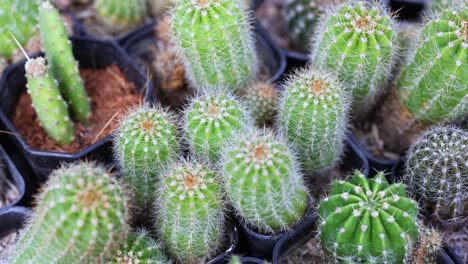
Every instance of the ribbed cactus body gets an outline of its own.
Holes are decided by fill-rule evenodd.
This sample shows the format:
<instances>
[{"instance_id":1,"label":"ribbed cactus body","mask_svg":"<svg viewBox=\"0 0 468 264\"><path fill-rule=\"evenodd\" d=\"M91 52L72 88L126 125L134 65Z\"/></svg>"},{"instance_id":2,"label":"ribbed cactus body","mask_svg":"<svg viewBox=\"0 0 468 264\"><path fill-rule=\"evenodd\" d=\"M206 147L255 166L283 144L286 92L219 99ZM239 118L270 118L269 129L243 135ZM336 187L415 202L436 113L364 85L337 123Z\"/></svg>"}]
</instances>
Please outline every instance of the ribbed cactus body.
<instances>
[{"instance_id":1,"label":"ribbed cactus body","mask_svg":"<svg viewBox=\"0 0 468 264\"><path fill-rule=\"evenodd\" d=\"M182 0L176 2L173 15L172 28L173 38L180 50L187 73L188 78L196 88L228 88L235 90L246 84L257 72L257 61L254 46L253 35L244 1L220 0Z\"/></svg>"},{"instance_id":2,"label":"ribbed cactus body","mask_svg":"<svg viewBox=\"0 0 468 264\"><path fill-rule=\"evenodd\" d=\"M36 0L2 0L0 3L0 44L0 57L11 57L18 48L11 35L12 34L23 47L27 43L29 39L33 37L37 30L38 5Z\"/></svg>"},{"instance_id":3,"label":"ribbed cactus body","mask_svg":"<svg viewBox=\"0 0 468 264\"><path fill-rule=\"evenodd\" d=\"M468 114L468 8L466 3L450 7L427 22L422 30L421 40L414 56L405 69L397 85L397 92L402 105L419 121L431 124L444 120L455 120Z\"/></svg>"},{"instance_id":4,"label":"ribbed cactus body","mask_svg":"<svg viewBox=\"0 0 468 264\"><path fill-rule=\"evenodd\" d=\"M62 145L69 143L74 139L74 133L73 124L70 120L67 106L60 93L57 82L48 72L45 59L40 57L27 61L25 66L27 81L27 89L29 94L31 95L32 105L36 112L41 126L46 132L50 138Z\"/></svg>"},{"instance_id":5,"label":"ribbed cactus body","mask_svg":"<svg viewBox=\"0 0 468 264\"><path fill-rule=\"evenodd\" d=\"M322 200L319 205L320 229L320 236L322 247L328 255L344 262L349 261L363 263L403 263L403 259L410 250L418 235L416 221L418 210L416 202L407 198L404 185L400 183L389 185L383 173L379 173L372 179L368 179L361 173L356 171L350 181L337 181L332 184L330 196Z\"/></svg>"},{"instance_id":6,"label":"ribbed cactus body","mask_svg":"<svg viewBox=\"0 0 468 264\"><path fill-rule=\"evenodd\" d=\"M146 5L145 0L129 0L125 1L115 0L96 0L95 3L95 7L97 19L107 27L115 32L122 32L130 30L135 27L142 23L145 15Z\"/></svg>"},{"instance_id":7,"label":"ribbed cactus body","mask_svg":"<svg viewBox=\"0 0 468 264\"><path fill-rule=\"evenodd\" d=\"M353 104L358 107L363 107L362 103L371 99L384 85L389 75L394 58L394 43L395 39L394 24L392 19L379 4L371 5L362 1L348 1L336 7L335 10L322 18L320 30L316 34L312 56L312 60L315 66L335 73L339 78L353 93Z\"/></svg>"},{"instance_id":8,"label":"ribbed cactus body","mask_svg":"<svg viewBox=\"0 0 468 264\"><path fill-rule=\"evenodd\" d=\"M193 99L185 114L185 136L194 155L200 160L216 162L220 159L223 145L232 140L250 124L248 113L243 110L240 104L234 97L221 94L216 95L208 95Z\"/></svg>"},{"instance_id":9,"label":"ribbed cactus body","mask_svg":"<svg viewBox=\"0 0 468 264\"><path fill-rule=\"evenodd\" d=\"M55 171L39 198L35 213L21 237L9 263L16 264L32 263L36 264L71 263L102 263L109 257L113 256L121 240L126 238L128 228L127 223L129 216L127 205L127 199L123 189L104 169L91 164L79 163Z\"/></svg>"},{"instance_id":10,"label":"ribbed cactus body","mask_svg":"<svg viewBox=\"0 0 468 264\"><path fill-rule=\"evenodd\" d=\"M70 41L68 38L65 26L58 11L46 0L40 7L39 14L39 24L41 36L41 40L52 72L59 82L63 97L68 102L71 112L85 125L89 124L88 118L91 116L91 110L90 103L78 70L78 64L73 55Z\"/></svg>"},{"instance_id":11,"label":"ribbed cactus body","mask_svg":"<svg viewBox=\"0 0 468 264\"><path fill-rule=\"evenodd\" d=\"M405 176L405 180L414 192L419 195L427 206L432 207L432 213L441 220L461 220L468 217L468 132L458 128L450 127L438 127L427 132L418 139L408 152L408 158L406 166L408 172Z\"/></svg>"},{"instance_id":12,"label":"ribbed cactus body","mask_svg":"<svg viewBox=\"0 0 468 264\"><path fill-rule=\"evenodd\" d=\"M179 151L179 146L177 138L177 131L168 113L162 109L154 107L143 106L139 108L131 111L123 118L119 127L116 131L116 136L115 153L122 169L124 174L124 181L133 188L137 203L144 209L155 199L154 194L156 185L167 165L175 160Z\"/></svg>"},{"instance_id":13,"label":"ribbed cactus body","mask_svg":"<svg viewBox=\"0 0 468 264\"><path fill-rule=\"evenodd\" d=\"M274 84L267 83L261 82L256 82L246 86L246 87L241 90L241 95L242 101L248 111L255 120L257 124L261 124L267 121L271 121L276 114L277 101L278 99L278 94L277 89Z\"/></svg>"},{"instance_id":14,"label":"ribbed cactus body","mask_svg":"<svg viewBox=\"0 0 468 264\"><path fill-rule=\"evenodd\" d=\"M113 258L112 264L169 264L173 262L164 254L163 245L153 240L146 230L138 230L137 232L131 233L117 252Z\"/></svg>"},{"instance_id":15,"label":"ribbed cactus body","mask_svg":"<svg viewBox=\"0 0 468 264\"><path fill-rule=\"evenodd\" d=\"M298 157L303 170L310 174L316 173L330 168L335 165L343 151L344 142L347 123L347 115L349 107L349 93L341 84L328 73L310 68L297 73L286 85L280 105L279 110L279 122L280 128Z\"/></svg>"},{"instance_id":16,"label":"ribbed cactus body","mask_svg":"<svg viewBox=\"0 0 468 264\"><path fill-rule=\"evenodd\" d=\"M160 230L160 236L171 255L182 263L205 263L213 252L215 252L219 246L221 236L224 223L223 204L222 191L216 175L202 164L186 161L182 161L167 170L165 175L162 189L160 191L160 196L156 205L158 206L157 223L156 227Z\"/></svg>"},{"instance_id":17,"label":"ribbed cactus body","mask_svg":"<svg viewBox=\"0 0 468 264\"><path fill-rule=\"evenodd\" d=\"M286 230L296 223L305 214L308 201L307 192L297 165L292 155L285 144L278 140L269 132L262 133L253 131L239 135L232 146L227 146L223 161L223 175L226 192L230 201L243 220L248 224L264 233L275 233Z\"/></svg>"}]
</instances>

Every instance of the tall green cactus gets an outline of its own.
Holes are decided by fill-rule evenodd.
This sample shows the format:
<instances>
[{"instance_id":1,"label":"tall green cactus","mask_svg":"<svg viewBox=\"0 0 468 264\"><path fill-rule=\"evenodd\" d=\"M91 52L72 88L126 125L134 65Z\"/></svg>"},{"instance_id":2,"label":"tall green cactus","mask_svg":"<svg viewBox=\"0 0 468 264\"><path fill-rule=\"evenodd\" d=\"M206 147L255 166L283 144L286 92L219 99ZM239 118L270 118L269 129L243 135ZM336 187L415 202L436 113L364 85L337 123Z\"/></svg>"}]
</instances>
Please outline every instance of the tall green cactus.
<instances>
[{"instance_id":1,"label":"tall green cactus","mask_svg":"<svg viewBox=\"0 0 468 264\"><path fill-rule=\"evenodd\" d=\"M91 115L91 110L90 103L78 70L78 64L73 55L70 42L67 36L67 31L59 13L47 0L40 6L39 17L39 23L42 43L52 72L59 82L63 97L66 99L74 116L78 118L82 124L86 125L90 124L88 120Z\"/></svg>"},{"instance_id":2,"label":"tall green cactus","mask_svg":"<svg viewBox=\"0 0 468 264\"><path fill-rule=\"evenodd\" d=\"M173 38L180 50L186 70L188 78L196 88L208 88L213 89L224 87L236 90L244 85L254 77L257 71L257 60L254 45L253 35L248 15L245 1L219 0L181 0L175 2L175 7L173 12L172 31Z\"/></svg>"},{"instance_id":3,"label":"tall green cactus","mask_svg":"<svg viewBox=\"0 0 468 264\"><path fill-rule=\"evenodd\" d=\"M36 112L41 126L46 132L50 138L62 145L69 143L74 140L74 133L73 124L70 120L66 104L61 95L55 79L48 72L45 59L41 57L28 60L25 65L27 81L27 89L29 94L31 95L32 105Z\"/></svg>"},{"instance_id":4,"label":"tall green cactus","mask_svg":"<svg viewBox=\"0 0 468 264\"><path fill-rule=\"evenodd\" d=\"M209 258L216 251L219 246L224 224L223 204L223 200L221 187L217 181L217 177L215 173L206 168L204 165L194 162L183 160L169 168L164 177L164 181L160 191L160 196L157 203L158 208L157 219L157 228L159 229L161 239L167 247L171 255L182 263L205 263Z\"/></svg>"},{"instance_id":5,"label":"tall green cactus","mask_svg":"<svg viewBox=\"0 0 468 264\"><path fill-rule=\"evenodd\" d=\"M452 222L454 221L461 222L468 217L468 132L462 129L451 127L438 127L424 133L411 148L408 152L408 158L406 166L407 170L405 178L414 193L420 196L426 206L439 220Z\"/></svg>"},{"instance_id":6,"label":"tall green cactus","mask_svg":"<svg viewBox=\"0 0 468 264\"><path fill-rule=\"evenodd\" d=\"M309 68L297 73L286 85L280 105L279 110L279 122L280 128L300 160L302 169L309 174L313 174L333 167L339 159L343 151L344 142L347 123L347 115L349 107L349 97L348 93L340 83L330 74L326 72Z\"/></svg>"},{"instance_id":7,"label":"tall green cactus","mask_svg":"<svg viewBox=\"0 0 468 264\"><path fill-rule=\"evenodd\" d=\"M242 219L250 225L265 233L277 233L288 229L301 219L306 211L308 200L307 192L297 165L292 154L284 143L276 139L272 133L267 131L254 131L247 133L240 134L232 145L226 147L222 164L224 184L228 198Z\"/></svg>"},{"instance_id":8,"label":"tall green cactus","mask_svg":"<svg viewBox=\"0 0 468 264\"><path fill-rule=\"evenodd\" d=\"M348 1L335 7L334 11L323 17L321 22L320 29L316 34L312 55L312 61L319 68L335 72L344 85L353 91L353 105L357 107L364 107L383 87L390 74L395 55L395 38L394 21L385 11L384 7L379 4L372 5L363 1Z\"/></svg>"},{"instance_id":9,"label":"tall green cactus","mask_svg":"<svg viewBox=\"0 0 468 264\"><path fill-rule=\"evenodd\" d=\"M123 189L115 179L102 168L92 164L78 163L58 170L54 172L39 197L35 213L22 235L8 263L17 264L32 263L41 264L64 263L102 263L108 258L114 255L121 240L126 238L128 231L129 212L127 206L127 197Z\"/></svg>"},{"instance_id":10,"label":"tall green cactus","mask_svg":"<svg viewBox=\"0 0 468 264\"><path fill-rule=\"evenodd\" d=\"M406 197L405 186L401 183L389 185L382 172L372 179L368 179L357 170L350 181L335 181L332 185L330 196L321 201L319 207L319 215L321 222L319 226L321 243L326 254L346 263L402 263L405 256L411 251L412 247L418 236L418 229L416 223L418 208L416 202Z\"/></svg>"},{"instance_id":11,"label":"tall green cactus","mask_svg":"<svg viewBox=\"0 0 468 264\"><path fill-rule=\"evenodd\" d=\"M38 15L38 5L36 0L2 0L0 3L0 57L10 58L18 47L11 36L11 34L18 40L21 45L25 46L29 39L33 37L37 31Z\"/></svg>"},{"instance_id":12,"label":"tall green cactus","mask_svg":"<svg viewBox=\"0 0 468 264\"><path fill-rule=\"evenodd\" d=\"M417 120L428 124L432 124L446 120L455 120L468 115L468 9L466 2L451 7L436 15L425 24L423 29L420 43L413 57L409 62L397 84L397 93L400 101L406 110Z\"/></svg>"},{"instance_id":13,"label":"tall green cactus","mask_svg":"<svg viewBox=\"0 0 468 264\"><path fill-rule=\"evenodd\" d=\"M177 131L171 120L169 113L162 109L155 107L142 106L129 112L122 120L121 123L115 133L115 153L122 169L124 174L124 181L128 183L133 189L138 204L142 209L146 209L148 205L154 201L154 194L157 183L167 165L175 160L179 151L179 146L177 138Z\"/></svg>"},{"instance_id":14,"label":"tall green cactus","mask_svg":"<svg viewBox=\"0 0 468 264\"><path fill-rule=\"evenodd\" d=\"M146 5L145 0L131 0L126 1L114 0L96 0L95 3L95 7L97 18L101 23L109 29L115 32L123 32L128 31L142 23L144 18L145 14Z\"/></svg>"}]
</instances>

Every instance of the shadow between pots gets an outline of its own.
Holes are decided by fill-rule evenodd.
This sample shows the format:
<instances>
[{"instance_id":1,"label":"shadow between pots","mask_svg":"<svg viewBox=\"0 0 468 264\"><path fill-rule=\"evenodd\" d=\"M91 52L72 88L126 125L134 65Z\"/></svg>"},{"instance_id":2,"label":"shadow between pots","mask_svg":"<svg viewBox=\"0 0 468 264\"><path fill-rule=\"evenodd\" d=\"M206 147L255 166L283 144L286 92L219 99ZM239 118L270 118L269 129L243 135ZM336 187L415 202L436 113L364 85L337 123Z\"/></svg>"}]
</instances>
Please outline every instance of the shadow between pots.
<instances>
[{"instance_id":1,"label":"shadow between pots","mask_svg":"<svg viewBox=\"0 0 468 264\"><path fill-rule=\"evenodd\" d=\"M0 240L4 239L5 237L18 231L23 228L28 218L32 215L32 211L28 208L16 206L0 209Z\"/></svg>"},{"instance_id":2,"label":"shadow between pots","mask_svg":"<svg viewBox=\"0 0 468 264\"><path fill-rule=\"evenodd\" d=\"M234 226L231 233L229 238L230 240L229 246L225 251L208 262L206 263L209 264L224 264L228 263L234 251L237 247L239 242L239 234L238 227Z\"/></svg>"},{"instance_id":3,"label":"shadow between pots","mask_svg":"<svg viewBox=\"0 0 468 264\"><path fill-rule=\"evenodd\" d=\"M0 164L3 166L0 166L0 174L6 177L3 179L0 178L1 194L1 198L6 200L1 202L6 202L2 208L0 205L0 210L14 206L18 205L23 198L25 193L25 182L22 176L9 156L0 144ZM10 193L15 196L10 198L6 197ZM8 187L2 185L3 184L12 185Z\"/></svg>"}]
</instances>

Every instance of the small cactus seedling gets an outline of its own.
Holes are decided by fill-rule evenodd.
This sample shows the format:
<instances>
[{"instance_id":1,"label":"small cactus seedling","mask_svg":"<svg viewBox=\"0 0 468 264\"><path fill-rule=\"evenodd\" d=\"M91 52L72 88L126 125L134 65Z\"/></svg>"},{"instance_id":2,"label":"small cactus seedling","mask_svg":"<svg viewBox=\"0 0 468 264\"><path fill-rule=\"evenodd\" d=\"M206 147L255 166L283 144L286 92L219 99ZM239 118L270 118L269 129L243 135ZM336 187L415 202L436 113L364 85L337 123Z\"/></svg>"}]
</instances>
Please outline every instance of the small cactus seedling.
<instances>
[{"instance_id":1,"label":"small cactus seedling","mask_svg":"<svg viewBox=\"0 0 468 264\"><path fill-rule=\"evenodd\" d=\"M344 142L347 122L347 115L349 107L349 93L330 74L310 68L297 73L289 82L285 88L279 109L279 125L281 130L300 160L302 169L309 174L313 174L333 167L339 159L343 151Z\"/></svg>"},{"instance_id":2,"label":"small cactus seedling","mask_svg":"<svg viewBox=\"0 0 468 264\"><path fill-rule=\"evenodd\" d=\"M95 9L98 20L106 27L110 30L117 32L124 32L130 30L135 27L142 23L144 18L145 14L146 5L145 0L133 0L129 1L111 0L96 0L95 3Z\"/></svg>"},{"instance_id":3,"label":"small cactus seedling","mask_svg":"<svg viewBox=\"0 0 468 264\"><path fill-rule=\"evenodd\" d=\"M424 123L431 124L446 120L455 120L468 115L468 8L466 3L451 7L437 15L423 26L420 43L412 59L406 67L397 85L397 94L403 106L415 119Z\"/></svg>"},{"instance_id":4,"label":"small cactus seedling","mask_svg":"<svg viewBox=\"0 0 468 264\"><path fill-rule=\"evenodd\" d=\"M267 83L263 82L256 82L246 86L246 87L241 90L241 97L244 104L247 110L255 120L257 124L263 124L264 122L272 120L276 113L276 108L277 104L278 94L277 90L274 84Z\"/></svg>"},{"instance_id":5,"label":"small cactus seedling","mask_svg":"<svg viewBox=\"0 0 468 264\"><path fill-rule=\"evenodd\" d=\"M322 26L314 39L314 46L311 59L318 68L325 69L336 73L339 78L353 93L353 105L360 107L374 97L383 87L390 73L394 58L394 45L395 39L394 22L380 4L371 5L363 1L348 1L343 4L336 6L332 12L322 18Z\"/></svg>"},{"instance_id":6,"label":"small cactus seedling","mask_svg":"<svg viewBox=\"0 0 468 264\"><path fill-rule=\"evenodd\" d=\"M421 223L419 223L419 235L416 247L414 251L409 255L409 259L405 259L405 263L416 263L433 264L437 264L437 253L442 250L443 244L443 236L437 230L432 227L425 226Z\"/></svg>"},{"instance_id":7,"label":"small cactus seedling","mask_svg":"<svg viewBox=\"0 0 468 264\"><path fill-rule=\"evenodd\" d=\"M172 36L180 50L186 70L188 78L196 88L210 88L214 89L225 87L235 90L243 86L253 78L257 71L257 64L253 36L247 12L245 1L220 0L182 0L175 2L172 25Z\"/></svg>"},{"instance_id":8,"label":"small cactus seedling","mask_svg":"<svg viewBox=\"0 0 468 264\"><path fill-rule=\"evenodd\" d=\"M216 162L220 159L223 145L230 141L249 126L250 122L249 116L247 112L243 110L240 104L234 97L228 95L218 94L216 95L207 95L193 99L185 114L185 136L193 153L199 160Z\"/></svg>"},{"instance_id":9,"label":"small cactus seedling","mask_svg":"<svg viewBox=\"0 0 468 264\"><path fill-rule=\"evenodd\" d=\"M78 70L78 64L73 56L70 41L67 36L67 31L59 13L47 0L40 6L39 17L39 23L42 43L45 50L47 61L49 62L52 73L58 79L63 96L67 101L70 107L71 112L79 119L82 124L87 125L89 124L88 118L92 115L88 97L86 92Z\"/></svg>"},{"instance_id":10,"label":"small cactus seedling","mask_svg":"<svg viewBox=\"0 0 468 264\"><path fill-rule=\"evenodd\" d=\"M162 245L154 240L150 236L146 230L139 230L136 232L130 233L127 239L120 248L117 252L113 259L112 264L152 264L150 263L159 264L169 264L173 262L164 254Z\"/></svg>"},{"instance_id":11,"label":"small cactus seedling","mask_svg":"<svg viewBox=\"0 0 468 264\"><path fill-rule=\"evenodd\" d=\"M130 112L127 116L123 118L119 127L116 131L115 141L115 151L117 158L124 173L124 180L133 188L136 200L142 209L146 208L154 199L153 195L156 187L156 184L162 172L168 164L176 159L179 148L177 138L177 132L168 113L162 109L154 107L143 106Z\"/></svg>"},{"instance_id":12,"label":"small cactus seedling","mask_svg":"<svg viewBox=\"0 0 468 264\"><path fill-rule=\"evenodd\" d=\"M39 197L35 213L22 235L9 263L16 264L32 263L37 264L64 263L102 263L106 259L113 256L118 247L120 241L126 238L128 231L128 225L129 215L127 207L127 198L123 189L116 180L101 167L85 163L78 163L55 171Z\"/></svg>"},{"instance_id":13,"label":"small cactus seedling","mask_svg":"<svg viewBox=\"0 0 468 264\"><path fill-rule=\"evenodd\" d=\"M205 263L213 252L216 252L221 240L224 222L223 201L221 186L217 181L217 176L203 165L198 163L186 161L182 161L170 168L164 178L163 184L157 204L158 208L157 221L157 226L160 231L161 238L164 243L173 257L183 263Z\"/></svg>"},{"instance_id":14,"label":"small cactus seedling","mask_svg":"<svg viewBox=\"0 0 468 264\"><path fill-rule=\"evenodd\" d=\"M33 59L28 59L25 66L27 81L27 88L28 92L31 96L32 101L32 105L36 112L41 126L46 131L50 138L62 145L69 143L74 140L74 133L73 124L70 120L66 102L63 99L60 93L57 82L48 72L45 59L41 57Z\"/></svg>"},{"instance_id":15,"label":"small cactus seedling","mask_svg":"<svg viewBox=\"0 0 468 264\"><path fill-rule=\"evenodd\" d=\"M17 46L11 37L10 33L14 35L21 45L25 46L30 38L34 36L37 30L38 5L36 0L2 0L0 3L0 57L10 58L17 49Z\"/></svg>"},{"instance_id":16,"label":"small cactus seedling","mask_svg":"<svg viewBox=\"0 0 468 264\"><path fill-rule=\"evenodd\" d=\"M389 184L382 173L378 173L373 179L368 179L357 170L350 181L335 181L332 185L330 196L322 200L319 205L320 229L320 236L322 247L326 254L341 261L347 261L363 263L401 263L406 255L411 251L412 247L418 236L418 228L416 222L418 211L417 203L407 197L404 183Z\"/></svg>"},{"instance_id":17,"label":"small cactus seedling","mask_svg":"<svg viewBox=\"0 0 468 264\"><path fill-rule=\"evenodd\" d=\"M228 197L238 213L246 223L265 233L275 233L287 230L301 219L306 211L308 200L307 192L297 165L292 154L284 143L276 139L271 132L252 131L238 136L234 144L226 147L223 162L223 176Z\"/></svg>"},{"instance_id":18,"label":"small cactus seedling","mask_svg":"<svg viewBox=\"0 0 468 264\"><path fill-rule=\"evenodd\" d=\"M432 209L432 213L440 220L462 220L468 217L468 193L468 133L461 129L453 127L438 127L427 132L421 136L408 152L407 169L405 180L414 192L421 197L426 206Z\"/></svg>"}]
</instances>

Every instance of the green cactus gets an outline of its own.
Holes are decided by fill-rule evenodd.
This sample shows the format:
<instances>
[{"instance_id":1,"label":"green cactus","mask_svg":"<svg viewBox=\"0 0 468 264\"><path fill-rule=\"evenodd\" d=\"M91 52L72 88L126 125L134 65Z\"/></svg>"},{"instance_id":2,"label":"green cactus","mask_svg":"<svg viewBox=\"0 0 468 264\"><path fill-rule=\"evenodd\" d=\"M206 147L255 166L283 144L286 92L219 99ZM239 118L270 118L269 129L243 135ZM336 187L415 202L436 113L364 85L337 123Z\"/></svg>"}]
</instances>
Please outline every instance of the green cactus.
<instances>
[{"instance_id":1,"label":"green cactus","mask_svg":"<svg viewBox=\"0 0 468 264\"><path fill-rule=\"evenodd\" d=\"M440 251L443 250L444 243L442 234L432 227L427 227L422 223L418 223L419 227L419 235L415 250L408 257L404 263L416 263L433 264L437 264L437 256Z\"/></svg>"},{"instance_id":2,"label":"green cactus","mask_svg":"<svg viewBox=\"0 0 468 264\"><path fill-rule=\"evenodd\" d=\"M175 2L172 25L172 35L183 59L188 78L196 88L204 88L215 89L224 87L236 90L243 86L255 76L257 71L257 61L252 30L244 1L220 0L182 0Z\"/></svg>"},{"instance_id":3,"label":"green cactus","mask_svg":"<svg viewBox=\"0 0 468 264\"><path fill-rule=\"evenodd\" d=\"M276 113L278 94L277 89L274 84L267 83L263 82L254 82L241 90L241 97L244 104L246 108L251 115L255 120L257 124L262 124L268 121L272 120Z\"/></svg>"},{"instance_id":4,"label":"green cactus","mask_svg":"<svg viewBox=\"0 0 468 264\"><path fill-rule=\"evenodd\" d=\"M146 6L145 0L133 0L129 1L111 0L96 0L95 3L95 9L97 18L105 27L114 32L124 32L128 31L142 23L144 19Z\"/></svg>"},{"instance_id":5,"label":"green cactus","mask_svg":"<svg viewBox=\"0 0 468 264\"><path fill-rule=\"evenodd\" d=\"M425 204L439 220L454 221L462 221L468 217L468 132L462 129L451 127L438 127L424 133L411 148L408 152L408 158L406 166L407 172L405 175L405 180L409 185L414 193L420 196Z\"/></svg>"},{"instance_id":6,"label":"green cactus","mask_svg":"<svg viewBox=\"0 0 468 264\"><path fill-rule=\"evenodd\" d=\"M160 108L154 107L142 106L129 112L122 120L118 128L115 133L115 147L114 151L124 174L124 181L128 183L133 189L136 200L141 209L146 209L148 205L154 201L154 194L157 182L166 166L177 158L179 148L176 129L168 112Z\"/></svg>"},{"instance_id":7,"label":"green cactus","mask_svg":"<svg viewBox=\"0 0 468 264\"><path fill-rule=\"evenodd\" d=\"M320 236L322 247L326 254L343 262L376 263L402 263L405 256L411 252L412 247L418 236L418 228L416 222L418 211L417 203L406 196L405 184L389 184L381 171L372 179L368 179L360 172L356 171L350 181L335 181L332 185L330 196L322 200L319 205L320 229Z\"/></svg>"},{"instance_id":8,"label":"green cactus","mask_svg":"<svg viewBox=\"0 0 468 264\"><path fill-rule=\"evenodd\" d=\"M332 75L322 71L309 68L297 73L286 85L280 105L279 110L279 124L281 130L288 140L292 148L296 152L301 163L301 168L309 174L312 174L333 168L343 152L347 121L347 115L349 107L349 94Z\"/></svg>"},{"instance_id":9,"label":"green cactus","mask_svg":"<svg viewBox=\"0 0 468 264\"><path fill-rule=\"evenodd\" d=\"M242 264L241 258L238 256L235 255L231 257L228 263L229 264Z\"/></svg>"},{"instance_id":10,"label":"green cactus","mask_svg":"<svg viewBox=\"0 0 468 264\"><path fill-rule=\"evenodd\" d=\"M79 119L82 124L87 125L89 124L88 118L91 116L91 110L90 103L78 70L78 64L73 55L70 41L67 36L67 31L59 13L47 0L40 6L39 13L39 23L42 43L45 50L47 61L49 62L52 74L58 79L63 96L69 104L71 112Z\"/></svg>"},{"instance_id":11,"label":"green cactus","mask_svg":"<svg viewBox=\"0 0 468 264\"><path fill-rule=\"evenodd\" d=\"M182 263L205 263L209 258L217 249L220 243L224 223L223 202L222 192L219 182L218 184L216 174L208 169L203 164L183 160L169 168L164 177L163 185L160 191L160 196L157 203L158 208L157 219L157 227L160 232L160 237L170 253L173 257Z\"/></svg>"},{"instance_id":12,"label":"green cactus","mask_svg":"<svg viewBox=\"0 0 468 264\"><path fill-rule=\"evenodd\" d=\"M2 0L0 3L0 44L0 57L11 58L13 54L18 48L11 35L11 34L18 40L21 45L26 45L29 39L37 32L38 14L38 5L36 0Z\"/></svg>"},{"instance_id":13,"label":"green cactus","mask_svg":"<svg viewBox=\"0 0 468 264\"><path fill-rule=\"evenodd\" d=\"M73 124L70 120L67 105L61 96L56 80L48 72L45 59L41 57L28 60L25 65L27 81L27 89L29 94L31 95L32 105L36 112L41 126L51 138L61 145L67 144L74 140L74 133Z\"/></svg>"},{"instance_id":14,"label":"green cactus","mask_svg":"<svg viewBox=\"0 0 468 264\"><path fill-rule=\"evenodd\" d=\"M238 136L234 144L226 147L223 160L223 173L224 183L227 195L237 212L246 223L265 233L276 233L286 230L299 221L306 211L308 200L307 192L297 165L292 154L284 143L276 139L272 133L267 131L252 131Z\"/></svg>"},{"instance_id":15,"label":"green cactus","mask_svg":"<svg viewBox=\"0 0 468 264\"><path fill-rule=\"evenodd\" d=\"M39 197L35 213L22 235L9 263L15 264L32 263L38 264L65 263L103 263L105 259L113 256L119 245L120 241L127 237L129 214L127 207L127 198L123 189L115 179L102 168L93 164L79 163L54 171Z\"/></svg>"},{"instance_id":16,"label":"green cactus","mask_svg":"<svg viewBox=\"0 0 468 264\"><path fill-rule=\"evenodd\" d=\"M431 124L446 120L452 121L468 115L468 6L462 3L442 12L431 19L424 25L420 43L414 55L404 70L400 79L397 84L397 93L400 101L404 107L415 119L424 123Z\"/></svg>"},{"instance_id":17,"label":"green cactus","mask_svg":"<svg viewBox=\"0 0 468 264\"><path fill-rule=\"evenodd\" d=\"M394 43L395 39L394 21L385 11L384 7L379 4L372 4L362 1L347 1L343 4L336 6L334 11L322 18L320 30L316 34L312 55L312 61L319 68L334 72L338 77L353 93L353 105L357 107L366 107L368 102L382 89L390 74L395 55Z\"/></svg>"},{"instance_id":18,"label":"green cactus","mask_svg":"<svg viewBox=\"0 0 468 264\"><path fill-rule=\"evenodd\" d=\"M172 1L170 0L147 0L147 5L149 8L151 15L155 17L158 17L165 14L173 5Z\"/></svg>"},{"instance_id":19,"label":"green cactus","mask_svg":"<svg viewBox=\"0 0 468 264\"><path fill-rule=\"evenodd\" d=\"M247 112L243 110L239 102L233 97L229 95L217 94L212 95L208 94L198 98L192 99L191 103L185 112L185 136L193 154L200 160L216 163L220 159L223 145L230 141L250 125L251 121Z\"/></svg>"},{"instance_id":20,"label":"green cactus","mask_svg":"<svg viewBox=\"0 0 468 264\"><path fill-rule=\"evenodd\" d=\"M131 234L123 244L117 252L113 259L112 264L152 264L150 263L159 264L169 264L173 262L164 254L162 245L153 240L145 229L141 229Z\"/></svg>"}]
</instances>

